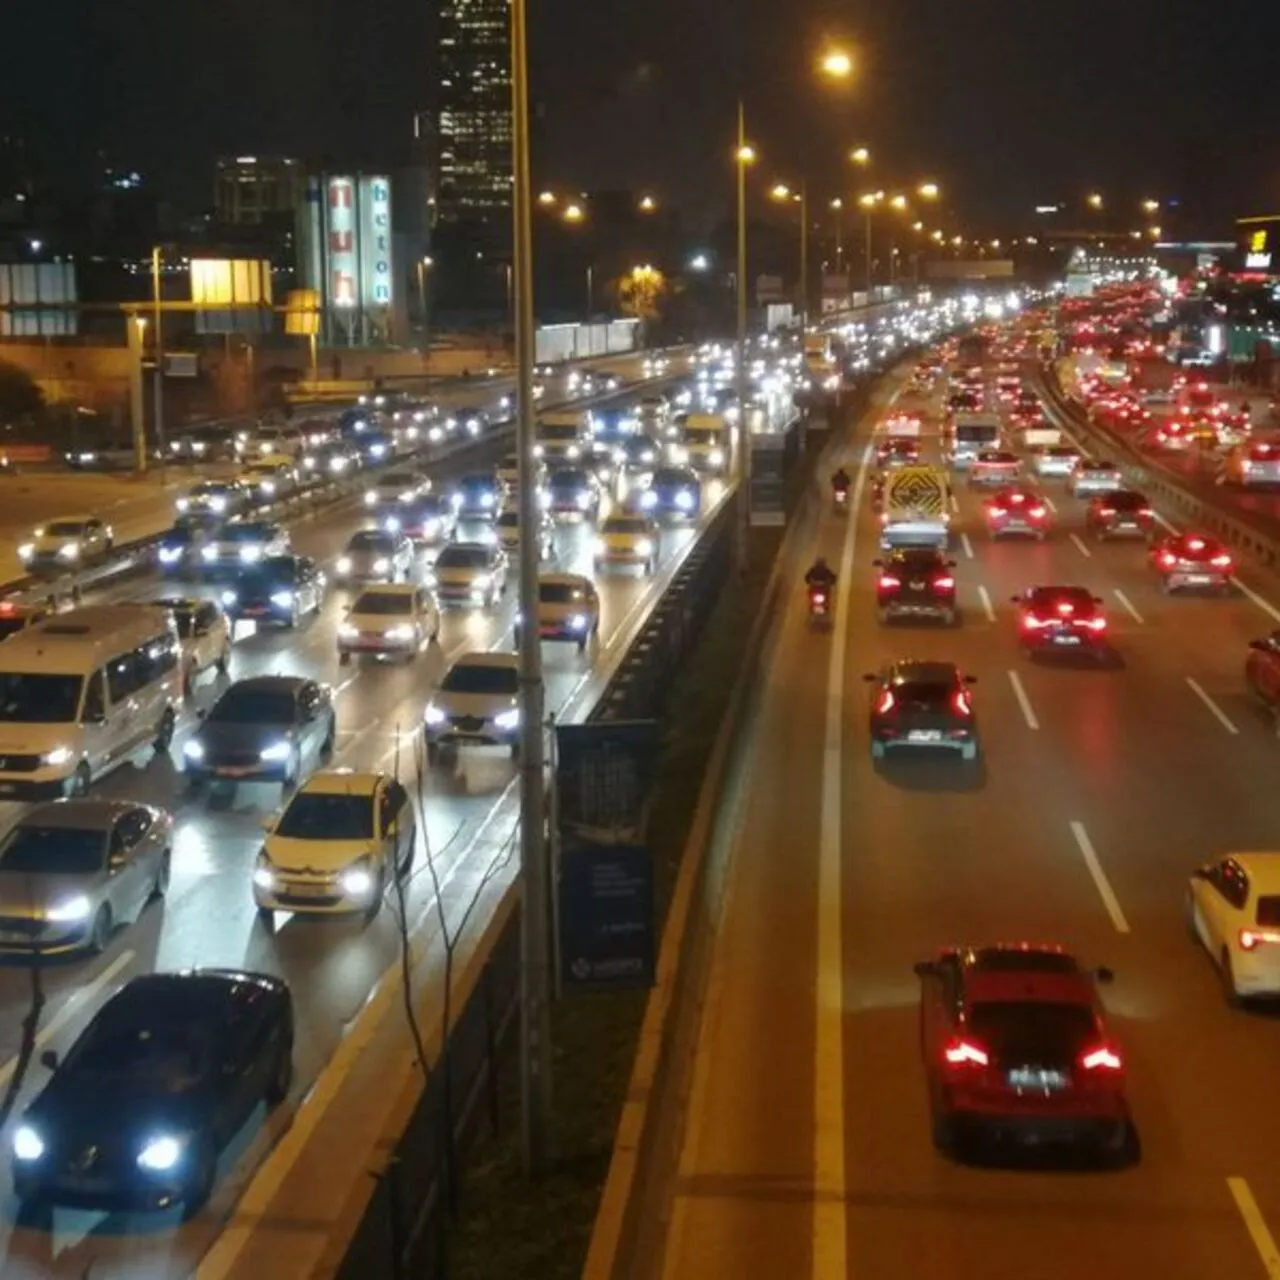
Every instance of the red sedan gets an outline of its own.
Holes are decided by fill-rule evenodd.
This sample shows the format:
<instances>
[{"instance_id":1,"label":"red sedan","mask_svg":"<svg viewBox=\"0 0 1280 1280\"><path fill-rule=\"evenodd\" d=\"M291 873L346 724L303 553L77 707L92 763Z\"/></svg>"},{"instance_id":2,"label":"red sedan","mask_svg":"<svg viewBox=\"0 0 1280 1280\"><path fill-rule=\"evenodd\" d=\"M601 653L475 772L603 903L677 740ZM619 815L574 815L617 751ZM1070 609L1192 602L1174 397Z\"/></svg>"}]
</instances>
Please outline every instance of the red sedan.
<instances>
[{"instance_id":1,"label":"red sedan","mask_svg":"<svg viewBox=\"0 0 1280 1280\"><path fill-rule=\"evenodd\" d=\"M1043 498L1028 488L1009 487L1001 490L988 499L984 505L989 535L994 539L1007 536L1024 536L1043 541L1049 530L1049 510Z\"/></svg>"}]
</instances>

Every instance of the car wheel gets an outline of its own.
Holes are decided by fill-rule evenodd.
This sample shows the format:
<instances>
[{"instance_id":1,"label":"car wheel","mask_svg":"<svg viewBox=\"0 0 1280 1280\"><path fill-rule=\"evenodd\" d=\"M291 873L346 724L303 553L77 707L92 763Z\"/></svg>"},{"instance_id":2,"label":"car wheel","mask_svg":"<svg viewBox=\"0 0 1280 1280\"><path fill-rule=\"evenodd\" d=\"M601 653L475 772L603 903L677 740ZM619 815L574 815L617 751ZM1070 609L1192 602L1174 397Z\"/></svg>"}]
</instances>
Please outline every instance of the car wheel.
<instances>
[{"instance_id":1,"label":"car wheel","mask_svg":"<svg viewBox=\"0 0 1280 1280\"><path fill-rule=\"evenodd\" d=\"M934 1109L931 1119L931 1136L934 1147L941 1153L950 1154L955 1151L957 1144L957 1127L953 1118L940 1110Z\"/></svg>"},{"instance_id":2,"label":"car wheel","mask_svg":"<svg viewBox=\"0 0 1280 1280\"><path fill-rule=\"evenodd\" d=\"M364 920L366 924L371 923L376 919L382 909L386 888L386 882L385 873L380 873L378 877L374 892L370 902L364 912Z\"/></svg>"},{"instance_id":3,"label":"car wheel","mask_svg":"<svg viewBox=\"0 0 1280 1280\"><path fill-rule=\"evenodd\" d=\"M68 781L66 790L69 796L76 797L83 797L87 795L92 781L90 767L86 761L81 761Z\"/></svg>"},{"instance_id":4,"label":"car wheel","mask_svg":"<svg viewBox=\"0 0 1280 1280\"><path fill-rule=\"evenodd\" d=\"M88 938L88 948L91 953L97 955L102 953L110 943L114 923L110 907L103 903L98 910L90 927Z\"/></svg>"},{"instance_id":5,"label":"car wheel","mask_svg":"<svg viewBox=\"0 0 1280 1280\"><path fill-rule=\"evenodd\" d=\"M176 720L172 709L166 709L161 719L153 744L156 755L162 755L168 752L172 744Z\"/></svg>"},{"instance_id":6,"label":"car wheel","mask_svg":"<svg viewBox=\"0 0 1280 1280\"><path fill-rule=\"evenodd\" d=\"M276 1107L287 1099L293 1081L293 1041L291 1033L284 1041L277 1053L270 1077L264 1091L264 1100L269 1110Z\"/></svg>"},{"instance_id":7,"label":"car wheel","mask_svg":"<svg viewBox=\"0 0 1280 1280\"><path fill-rule=\"evenodd\" d=\"M944 626L953 627L958 623L958 611L953 608L944 612L942 616Z\"/></svg>"},{"instance_id":8,"label":"car wheel","mask_svg":"<svg viewBox=\"0 0 1280 1280\"><path fill-rule=\"evenodd\" d=\"M259 923L269 932L274 932L274 925L275 913L272 908L259 906L256 913Z\"/></svg>"},{"instance_id":9,"label":"car wheel","mask_svg":"<svg viewBox=\"0 0 1280 1280\"><path fill-rule=\"evenodd\" d=\"M961 751L961 757L964 762L975 762L979 754L979 745L975 742L962 744Z\"/></svg>"},{"instance_id":10,"label":"car wheel","mask_svg":"<svg viewBox=\"0 0 1280 1280\"><path fill-rule=\"evenodd\" d=\"M1139 1143L1136 1129L1131 1120L1127 1119L1116 1123L1108 1129L1100 1139L1098 1154L1104 1166L1113 1169L1126 1167L1136 1161L1139 1151Z\"/></svg>"},{"instance_id":11,"label":"car wheel","mask_svg":"<svg viewBox=\"0 0 1280 1280\"><path fill-rule=\"evenodd\" d=\"M300 613L296 601L290 609L290 613L285 625L289 629L295 629L299 626L300 618Z\"/></svg>"},{"instance_id":12,"label":"car wheel","mask_svg":"<svg viewBox=\"0 0 1280 1280\"><path fill-rule=\"evenodd\" d=\"M163 899L168 891L171 873L171 850L165 849L162 853L153 884L150 896L150 900L154 901Z\"/></svg>"},{"instance_id":13,"label":"car wheel","mask_svg":"<svg viewBox=\"0 0 1280 1280\"><path fill-rule=\"evenodd\" d=\"M182 1221L187 1222L195 1218L203 1209L212 1195L217 1175L217 1153L206 1140L195 1153L193 1174L182 1190Z\"/></svg>"},{"instance_id":14,"label":"car wheel","mask_svg":"<svg viewBox=\"0 0 1280 1280\"><path fill-rule=\"evenodd\" d=\"M1225 1001L1228 1007L1235 1009L1241 1007L1242 1001L1236 985L1231 958L1228 950L1224 947L1220 953L1219 964L1219 970Z\"/></svg>"}]
</instances>

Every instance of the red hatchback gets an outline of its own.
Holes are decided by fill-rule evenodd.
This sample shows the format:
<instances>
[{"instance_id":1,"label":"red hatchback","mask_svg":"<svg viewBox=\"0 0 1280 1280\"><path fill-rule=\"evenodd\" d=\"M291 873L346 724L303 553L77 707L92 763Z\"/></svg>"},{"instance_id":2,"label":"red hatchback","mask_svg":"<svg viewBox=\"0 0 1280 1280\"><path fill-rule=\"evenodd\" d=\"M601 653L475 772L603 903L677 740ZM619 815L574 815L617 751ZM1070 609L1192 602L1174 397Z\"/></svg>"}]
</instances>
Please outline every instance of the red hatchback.
<instances>
[{"instance_id":1,"label":"red hatchback","mask_svg":"<svg viewBox=\"0 0 1280 1280\"><path fill-rule=\"evenodd\" d=\"M1027 536L1043 541L1048 534L1049 512L1044 499L1029 488L1009 487L999 491L984 504L989 534L993 539L1009 536Z\"/></svg>"},{"instance_id":2,"label":"red hatchback","mask_svg":"<svg viewBox=\"0 0 1280 1280\"><path fill-rule=\"evenodd\" d=\"M1082 586L1034 586L1011 600L1019 609L1019 641L1029 651L1084 652L1099 660L1105 659L1108 649L1106 636L1107 624L1101 599Z\"/></svg>"},{"instance_id":3,"label":"red hatchback","mask_svg":"<svg viewBox=\"0 0 1280 1280\"><path fill-rule=\"evenodd\" d=\"M1225 546L1217 540L1200 534L1188 533L1167 537L1154 546L1151 553L1151 563L1160 575L1163 589L1167 593L1186 588L1205 588L1225 593L1232 591L1235 570L1233 558Z\"/></svg>"},{"instance_id":4,"label":"red hatchback","mask_svg":"<svg viewBox=\"0 0 1280 1280\"><path fill-rule=\"evenodd\" d=\"M1126 1098L1124 1057L1107 1025L1096 984L1113 979L1108 969L1084 970L1070 954L1054 945L1017 944L951 948L914 967L922 983L920 1014L921 1045L930 1094L935 1145L960 1154L977 1137L1013 1142L1023 1147L1063 1143L1087 1145L1110 1162L1123 1163L1136 1156L1136 1138Z\"/></svg>"}]
</instances>

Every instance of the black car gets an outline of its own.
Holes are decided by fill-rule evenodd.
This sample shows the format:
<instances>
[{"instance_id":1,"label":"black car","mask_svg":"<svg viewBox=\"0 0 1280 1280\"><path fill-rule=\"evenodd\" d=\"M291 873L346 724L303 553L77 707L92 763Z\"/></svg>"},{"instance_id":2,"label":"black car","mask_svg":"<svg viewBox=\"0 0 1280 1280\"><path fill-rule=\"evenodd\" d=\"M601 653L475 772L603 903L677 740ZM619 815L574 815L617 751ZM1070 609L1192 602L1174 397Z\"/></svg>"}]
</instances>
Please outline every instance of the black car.
<instances>
[{"instance_id":1,"label":"black car","mask_svg":"<svg viewBox=\"0 0 1280 1280\"><path fill-rule=\"evenodd\" d=\"M682 466L663 466L654 470L650 484L639 497L639 506L644 512L656 519L680 520L697 518L701 502L701 482L697 474L690 468Z\"/></svg>"},{"instance_id":2,"label":"black car","mask_svg":"<svg viewBox=\"0 0 1280 1280\"><path fill-rule=\"evenodd\" d=\"M601 500L601 488L595 476L584 467L559 467L551 471L547 483L550 510L556 518L593 520L598 516Z\"/></svg>"},{"instance_id":3,"label":"black car","mask_svg":"<svg viewBox=\"0 0 1280 1280\"><path fill-rule=\"evenodd\" d=\"M311 558L292 554L270 557L242 571L221 593L221 604L231 621L246 619L262 624L296 627L303 616L319 612L323 604L326 585L325 575Z\"/></svg>"},{"instance_id":4,"label":"black car","mask_svg":"<svg viewBox=\"0 0 1280 1280\"><path fill-rule=\"evenodd\" d=\"M957 619L955 564L934 547L903 547L895 550L884 558L872 562L879 571L876 587L879 622L888 623L900 617L936 618L951 626Z\"/></svg>"},{"instance_id":5,"label":"black car","mask_svg":"<svg viewBox=\"0 0 1280 1280\"><path fill-rule=\"evenodd\" d=\"M56 1203L101 1210L162 1210L181 1203L188 1218L200 1209L213 1191L220 1154L264 1102L269 1110L285 1100L292 1084L294 1019L290 990L282 980L264 974L209 969L134 977L101 1008L61 1061L52 1050L40 1057L53 1076L25 1112L12 1137L13 1185L25 1218Z\"/></svg>"},{"instance_id":6,"label":"black car","mask_svg":"<svg viewBox=\"0 0 1280 1280\"><path fill-rule=\"evenodd\" d=\"M358 437L358 448L363 464L367 466L377 466L392 461L396 454L396 444L394 434L379 427L365 432Z\"/></svg>"},{"instance_id":7,"label":"black car","mask_svg":"<svg viewBox=\"0 0 1280 1280\"><path fill-rule=\"evenodd\" d=\"M651 478L661 461L661 449L657 442L644 433L630 436L613 446L613 455L615 463L621 474L630 479L638 479Z\"/></svg>"},{"instance_id":8,"label":"black car","mask_svg":"<svg viewBox=\"0 0 1280 1280\"><path fill-rule=\"evenodd\" d=\"M974 677L962 675L957 666L949 662L902 660L890 664L879 674L867 674L862 678L873 686L870 714L871 757L883 760L889 750L926 748L958 751L964 761L976 760L979 747L975 718L968 686L976 682Z\"/></svg>"},{"instance_id":9,"label":"black car","mask_svg":"<svg viewBox=\"0 0 1280 1280\"><path fill-rule=\"evenodd\" d=\"M493 471L486 471L466 474L461 477L454 488L454 499L459 520L490 520L496 515L501 503L502 486Z\"/></svg>"},{"instance_id":10,"label":"black car","mask_svg":"<svg viewBox=\"0 0 1280 1280\"><path fill-rule=\"evenodd\" d=\"M639 430L639 423L633 411L627 409L609 408L594 410L591 415L592 451L597 458L612 458L615 448L636 437Z\"/></svg>"},{"instance_id":11,"label":"black car","mask_svg":"<svg viewBox=\"0 0 1280 1280\"><path fill-rule=\"evenodd\" d=\"M193 788L211 778L233 781L281 781L289 787L301 778L308 761L317 765L332 753L336 735L336 715L328 686L296 676L260 676L234 682L221 696L183 748L184 769Z\"/></svg>"},{"instance_id":12,"label":"black car","mask_svg":"<svg viewBox=\"0 0 1280 1280\"><path fill-rule=\"evenodd\" d=\"M170 530L162 536L157 546L157 562L162 573L179 574L198 570L202 563L200 551L214 539L224 521L211 513L195 512L179 516Z\"/></svg>"}]
</instances>

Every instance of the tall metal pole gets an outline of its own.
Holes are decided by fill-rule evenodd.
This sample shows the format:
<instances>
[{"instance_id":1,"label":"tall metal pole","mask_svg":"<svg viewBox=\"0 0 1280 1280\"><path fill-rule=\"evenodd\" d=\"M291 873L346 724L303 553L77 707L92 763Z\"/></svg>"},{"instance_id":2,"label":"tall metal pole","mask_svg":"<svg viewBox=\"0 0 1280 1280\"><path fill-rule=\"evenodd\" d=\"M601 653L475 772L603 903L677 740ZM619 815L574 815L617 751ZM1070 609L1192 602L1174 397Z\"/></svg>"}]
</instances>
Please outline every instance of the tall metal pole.
<instances>
[{"instance_id":1,"label":"tall metal pole","mask_svg":"<svg viewBox=\"0 0 1280 1280\"><path fill-rule=\"evenodd\" d=\"M129 398L132 438L135 457L135 469L140 474L146 474L148 463L145 418L144 384L143 371L145 318L135 312L126 315L127 342L130 355L130 394Z\"/></svg>"},{"instance_id":2,"label":"tall metal pole","mask_svg":"<svg viewBox=\"0 0 1280 1280\"><path fill-rule=\"evenodd\" d=\"M808 221L807 180L802 179L800 186L800 279L801 325L802 335L807 333L808 323L809 285L808 260Z\"/></svg>"},{"instance_id":3,"label":"tall metal pole","mask_svg":"<svg viewBox=\"0 0 1280 1280\"><path fill-rule=\"evenodd\" d=\"M525 623L520 629L521 816L520 821L522 902L520 1051L524 1165L527 1176L538 1177L546 1170L549 1158L551 1093L550 992L550 879L546 833L546 788L544 740L544 687L538 627L539 513L534 452L535 423L533 389L535 347L532 254L532 206L528 99L527 0L511 0L513 134L513 278L516 367L516 435L519 461L520 607Z\"/></svg>"},{"instance_id":4,"label":"tall metal pole","mask_svg":"<svg viewBox=\"0 0 1280 1280\"><path fill-rule=\"evenodd\" d=\"M867 295L871 294L873 286L872 251L872 209L868 206L865 210L865 285Z\"/></svg>"},{"instance_id":5,"label":"tall metal pole","mask_svg":"<svg viewBox=\"0 0 1280 1280\"><path fill-rule=\"evenodd\" d=\"M737 190L737 311L735 372L738 413L736 560L739 572L745 574L749 565L751 458L751 448L747 382L747 263L746 236L746 142L744 105L741 97L738 102L737 125L737 147L735 155Z\"/></svg>"},{"instance_id":6,"label":"tall metal pole","mask_svg":"<svg viewBox=\"0 0 1280 1280\"><path fill-rule=\"evenodd\" d=\"M161 282L161 249L158 245L153 248L152 258L153 312L154 333L153 348L155 364L153 390L155 439L162 465L168 456L165 437L163 410L164 347L163 340Z\"/></svg>"},{"instance_id":7,"label":"tall metal pole","mask_svg":"<svg viewBox=\"0 0 1280 1280\"><path fill-rule=\"evenodd\" d=\"M590 323L594 307L594 288L593 265L589 264L586 268L586 321Z\"/></svg>"}]
</instances>

